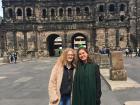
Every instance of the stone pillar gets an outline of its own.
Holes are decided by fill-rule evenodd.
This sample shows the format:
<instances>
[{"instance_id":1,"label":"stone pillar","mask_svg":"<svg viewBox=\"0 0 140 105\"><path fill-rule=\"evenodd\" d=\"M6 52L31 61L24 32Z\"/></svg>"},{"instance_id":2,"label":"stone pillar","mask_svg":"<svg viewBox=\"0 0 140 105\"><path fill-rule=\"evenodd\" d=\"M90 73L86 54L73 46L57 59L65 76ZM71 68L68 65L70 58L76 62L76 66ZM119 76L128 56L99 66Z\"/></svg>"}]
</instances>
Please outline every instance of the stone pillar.
<instances>
[{"instance_id":1,"label":"stone pillar","mask_svg":"<svg viewBox=\"0 0 140 105\"><path fill-rule=\"evenodd\" d=\"M97 46L96 45L96 39L97 37L96 30L97 29L93 28L93 47Z\"/></svg>"},{"instance_id":2,"label":"stone pillar","mask_svg":"<svg viewBox=\"0 0 140 105\"><path fill-rule=\"evenodd\" d=\"M127 79L127 74L125 69L124 68L123 55L122 51L114 51L112 52L111 53L110 57L111 61L111 65L110 74L110 79L116 81L126 81Z\"/></svg>"},{"instance_id":3,"label":"stone pillar","mask_svg":"<svg viewBox=\"0 0 140 105\"><path fill-rule=\"evenodd\" d=\"M13 35L14 43L14 49L16 52L17 48L17 42L16 31L13 31Z\"/></svg>"},{"instance_id":4,"label":"stone pillar","mask_svg":"<svg viewBox=\"0 0 140 105\"><path fill-rule=\"evenodd\" d=\"M35 31L35 50L37 53L38 49L38 31Z\"/></svg>"},{"instance_id":5,"label":"stone pillar","mask_svg":"<svg viewBox=\"0 0 140 105\"><path fill-rule=\"evenodd\" d=\"M64 35L62 39L62 45L63 49L67 48L67 32L64 32Z\"/></svg>"},{"instance_id":6,"label":"stone pillar","mask_svg":"<svg viewBox=\"0 0 140 105\"><path fill-rule=\"evenodd\" d=\"M24 32L24 50L26 51L28 49L27 38L27 32Z\"/></svg>"},{"instance_id":7,"label":"stone pillar","mask_svg":"<svg viewBox=\"0 0 140 105\"><path fill-rule=\"evenodd\" d=\"M119 29L116 29L116 48L120 46L120 44L119 41L120 43L120 38Z\"/></svg>"}]
</instances>

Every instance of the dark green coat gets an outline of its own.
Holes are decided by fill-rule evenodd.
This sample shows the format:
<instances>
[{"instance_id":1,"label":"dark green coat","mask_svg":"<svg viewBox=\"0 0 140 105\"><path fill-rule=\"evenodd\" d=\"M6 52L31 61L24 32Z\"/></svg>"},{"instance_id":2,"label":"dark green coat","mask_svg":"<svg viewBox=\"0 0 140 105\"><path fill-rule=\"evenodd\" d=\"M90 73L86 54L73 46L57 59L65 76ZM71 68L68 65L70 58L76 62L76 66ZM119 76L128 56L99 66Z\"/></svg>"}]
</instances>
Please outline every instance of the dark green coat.
<instances>
[{"instance_id":1,"label":"dark green coat","mask_svg":"<svg viewBox=\"0 0 140 105\"><path fill-rule=\"evenodd\" d=\"M100 77L99 66L97 64L89 63L83 64L85 63L78 63L77 68L75 74L73 85L73 91L72 95L73 93L72 100L72 105L100 105L101 89L101 82Z\"/></svg>"}]
</instances>

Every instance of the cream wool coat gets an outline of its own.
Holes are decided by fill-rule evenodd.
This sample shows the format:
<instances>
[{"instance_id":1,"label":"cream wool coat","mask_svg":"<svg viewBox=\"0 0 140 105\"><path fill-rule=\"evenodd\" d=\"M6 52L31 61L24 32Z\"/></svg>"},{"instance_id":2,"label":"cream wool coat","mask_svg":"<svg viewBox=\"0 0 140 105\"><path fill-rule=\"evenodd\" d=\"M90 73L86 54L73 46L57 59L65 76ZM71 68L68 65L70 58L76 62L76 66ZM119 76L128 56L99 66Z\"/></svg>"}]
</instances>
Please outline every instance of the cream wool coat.
<instances>
[{"instance_id":1,"label":"cream wool coat","mask_svg":"<svg viewBox=\"0 0 140 105\"><path fill-rule=\"evenodd\" d=\"M52 72L50 78L48 87L49 99L49 105L59 105L60 100L61 96L60 91L62 79L63 75L64 69L63 65L58 61L57 61L52 70ZM52 102L56 100L57 98L58 100L58 102L54 104ZM75 73L75 68L73 72L73 78Z\"/></svg>"},{"instance_id":2,"label":"cream wool coat","mask_svg":"<svg viewBox=\"0 0 140 105\"><path fill-rule=\"evenodd\" d=\"M60 91L61 84L63 75L63 70L64 72L63 68L64 69L62 64L58 61L57 61L52 70L52 72L50 78L48 87L49 97L49 105L59 105L60 100L61 96ZM55 104L51 103L56 100L57 98L58 100L59 101Z\"/></svg>"}]
</instances>

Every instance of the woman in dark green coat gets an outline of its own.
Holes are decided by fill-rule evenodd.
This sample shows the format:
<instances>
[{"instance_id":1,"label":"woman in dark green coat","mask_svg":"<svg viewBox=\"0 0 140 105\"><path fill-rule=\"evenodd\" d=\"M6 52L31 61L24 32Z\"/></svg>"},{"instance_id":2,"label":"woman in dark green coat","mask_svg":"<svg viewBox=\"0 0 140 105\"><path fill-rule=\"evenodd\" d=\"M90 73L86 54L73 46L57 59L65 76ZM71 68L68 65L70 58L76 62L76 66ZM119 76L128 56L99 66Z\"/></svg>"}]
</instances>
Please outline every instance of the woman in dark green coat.
<instances>
[{"instance_id":1,"label":"woman in dark green coat","mask_svg":"<svg viewBox=\"0 0 140 105\"><path fill-rule=\"evenodd\" d=\"M77 54L78 57L77 66L74 78L73 85L73 92L72 101L72 105L100 105L101 101L100 103L101 91L101 81L100 77L99 66L97 64L93 63L94 62L90 59L89 54L87 50L88 49L83 48L79 48L81 49L78 49Z\"/></svg>"}]
</instances>

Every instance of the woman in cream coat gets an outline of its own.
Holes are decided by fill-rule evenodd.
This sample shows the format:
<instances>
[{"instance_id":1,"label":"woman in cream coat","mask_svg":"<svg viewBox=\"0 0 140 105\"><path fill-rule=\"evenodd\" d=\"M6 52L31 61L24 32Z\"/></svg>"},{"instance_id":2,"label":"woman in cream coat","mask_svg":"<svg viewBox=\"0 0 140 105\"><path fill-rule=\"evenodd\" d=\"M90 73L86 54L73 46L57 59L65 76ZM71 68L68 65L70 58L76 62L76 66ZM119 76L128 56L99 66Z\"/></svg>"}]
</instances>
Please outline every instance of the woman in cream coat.
<instances>
[{"instance_id":1,"label":"woman in cream coat","mask_svg":"<svg viewBox=\"0 0 140 105\"><path fill-rule=\"evenodd\" d=\"M72 85L74 70L74 62L75 58L74 60L75 53L74 55L74 50L70 48L66 48L58 59L53 68L52 71L50 78L48 87L49 97L49 105L70 105L71 95Z\"/></svg>"}]
</instances>

